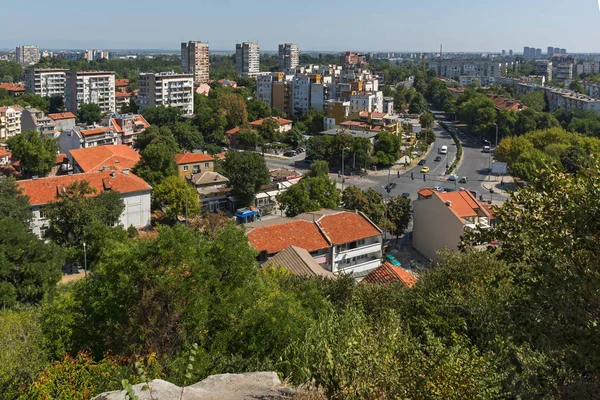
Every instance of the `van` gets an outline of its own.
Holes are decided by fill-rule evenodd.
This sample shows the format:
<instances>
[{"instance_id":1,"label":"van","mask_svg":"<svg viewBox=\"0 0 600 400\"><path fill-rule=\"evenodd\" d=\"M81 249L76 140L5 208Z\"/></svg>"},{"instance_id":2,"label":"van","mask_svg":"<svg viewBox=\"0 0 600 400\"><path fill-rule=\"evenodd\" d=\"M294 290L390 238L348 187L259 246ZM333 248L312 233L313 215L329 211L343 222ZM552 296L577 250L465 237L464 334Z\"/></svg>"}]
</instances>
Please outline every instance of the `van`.
<instances>
[{"instance_id":1,"label":"van","mask_svg":"<svg viewBox=\"0 0 600 400\"><path fill-rule=\"evenodd\" d=\"M491 151L491 150L490 146L487 146L487 145L483 147L483 152L486 153L490 153Z\"/></svg>"},{"instance_id":2,"label":"van","mask_svg":"<svg viewBox=\"0 0 600 400\"><path fill-rule=\"evenodd\" d=\"M447 154L447 149L448 149L446 145L444 145L440 148L439 153L441 154L445 154L443 155Z\"/></svg>"}]
</instances>

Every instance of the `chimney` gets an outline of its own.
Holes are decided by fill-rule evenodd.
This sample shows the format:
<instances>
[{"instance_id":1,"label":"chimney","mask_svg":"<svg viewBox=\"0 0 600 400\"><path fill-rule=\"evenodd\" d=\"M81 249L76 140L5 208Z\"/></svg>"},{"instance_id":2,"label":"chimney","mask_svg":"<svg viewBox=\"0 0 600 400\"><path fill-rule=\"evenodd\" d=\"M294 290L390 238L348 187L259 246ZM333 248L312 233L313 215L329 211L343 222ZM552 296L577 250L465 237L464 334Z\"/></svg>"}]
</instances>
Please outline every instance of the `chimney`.
<instances>
[{"instance_id":1,"label":"chimney","mask_svg":"<svg viewBox=\"0 0 600 400\"><path fill-rule=\"evenodd\" d=\"M129 168L125 168L122 170L123 174L128 175L129 175L130 170Z\"/></svg>"},{"instance_id":2,"label":"chimney","mask_svg":"<svg viewBox=\"0 0 600 400\"><path fill-rule=\"evenodd\" d=\"M452 202L449 200L448 200L445 202L446 206L450 207L452 206Z\"/></svg>"},{"instance_id":3,"label":"chimney","mask_svg":"<svg viewBox=\"0 0 600 400\"><path fill-rule=\"evenodd\" d=\"M114 171L111 172L111 177L114 178L116 178L116 172Z\"/></svg>"}]
</instances>

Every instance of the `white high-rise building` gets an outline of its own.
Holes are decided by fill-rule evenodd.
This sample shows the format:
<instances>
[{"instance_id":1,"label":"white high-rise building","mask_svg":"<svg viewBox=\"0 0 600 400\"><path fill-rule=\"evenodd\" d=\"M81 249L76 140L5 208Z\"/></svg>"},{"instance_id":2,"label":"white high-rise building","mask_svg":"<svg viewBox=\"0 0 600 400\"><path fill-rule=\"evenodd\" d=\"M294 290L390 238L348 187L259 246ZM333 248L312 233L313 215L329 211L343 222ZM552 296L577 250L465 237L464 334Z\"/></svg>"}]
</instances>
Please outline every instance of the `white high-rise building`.
<instances>
[{"instance_id":1,"label":"white high-rise building","mask_svg":"<svg viewBox=\"0 0 600 400\"><path fill-rule=\"evenodd\" d=\"M23 46L16 47L16 61L23 66L27 66L32 65L38 63L40 59L40 55L38 47L36 46L23 45Z\"/></svg>"},{"instance_id":2,"label":"white high-rise building","mask_svg":"<svg viewBox=\"0 0 600 400\"><path fill-rule=\"evenodd\" d=\"M64 69L58 69L50 68L46 69L30 68L26 68L24 76L24 81L26 93L38 95L44 97L50 97L56 95L65 96L66 76L68 70Z\"/></svg>"},{"instance_id":3,"label":"white high-rise building","mask_svg":"<svg viewBox=\"0 0 600 400\"><path fill-rule=\"evenodd\" d=\"M298 45L286 43L287 44L279 44L279 65L281 70L285 71L290 69L294 69L299 63L299 49Z\"/></svg>"},{"instance_id":4,"label":"white high-rise building","mask_svg":"<svg viewBox=\"0 0 600 400\"><path fill-rule=\"evenodd\" d=\"M68 71L67 74L65 96L65 105L68 111L77 113L79 106L84 103L93 103L98 104L103 113L113 113L116 111L115 98L115 76L114 72L104 71Z\"/></svg>"},{"instance_id":5,"label":"white high-rise building","mask_svg":"<svg viewBox=\"0 0 600 400\"><path fill-rule=\"evenodd\" d=\"M147 107L155 107L159 106L174 107L180 108L185 116L189 116L193 115L193 98L194 78L192 74L180 74L173 72L163 72L161 73L141 73L139 76L139 85L138 102L141 111Z\"/></svg>"},{"instance_id":6,"label":"white high-rise building","mask_svg":"<svg viewBox=\"0 0 600 400\"><path fill-rule=\"evenodd\" d=\"M248 77L257 75L260 71L260 47L258 43L244 42L240 44L236 44L236 71L239 76Z\"/></svg>"},{"instance_id":7,"label":"white high-rise building","mask_svg":"<svg viewBox=\"0 0 600 400\"><path fill-rule=\"evenodd\" d=\"M189 42L181 44L181 52L182 68L184 73L191 74L194 76L194 84L207 83L209 80L209 67L210 63L209 54L209 44L204 42L196 41L189 41Z\"/></svg>"}]
</instances>

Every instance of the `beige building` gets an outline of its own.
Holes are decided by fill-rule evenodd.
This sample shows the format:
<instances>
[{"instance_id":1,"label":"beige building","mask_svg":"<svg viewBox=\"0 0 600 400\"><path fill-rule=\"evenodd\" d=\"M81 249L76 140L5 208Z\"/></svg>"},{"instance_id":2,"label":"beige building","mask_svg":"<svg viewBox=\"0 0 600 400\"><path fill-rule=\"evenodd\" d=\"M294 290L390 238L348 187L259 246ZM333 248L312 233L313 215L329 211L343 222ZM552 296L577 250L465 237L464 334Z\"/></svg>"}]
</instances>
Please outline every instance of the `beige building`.
<instances>
[{"instance_id":1,"label":"beige building","mask_svg":"<svg viewBox=\"0 0 600 400\"><path fill-rule=\"evenodd\" d=\"M16 47L16 54L15 58L17 62L23 66L27 66L32 65L38 63L40 59L40 54L37 46L24 45Z\"/></svg>"},{"instance_id":2,"label":"beige building","mask_svg":"<svg viewBox=\"0 0 600 400\"><path fill-rule=\"evenodd\" d=\"M286 44L280 44L278 52L280 69L284 70L293 69L299 64L299 49L298 45L294 44L284 43Z\"/></svg>"},{"instance_id":3,"label":"beige building","mask_svg":"<svg viewBox=\"0 0 600 400\"><path fill-rule=\"evenodd\" d=\"M0 107L0 140L5 140L21 133L21 117L23 109L18 106L7 106L3 107Z\"/></svg>"},{"instance_id":4,"label":"beige building","mask_svg":"<svg viewBox=\"0 0 600 400\"><path fill-rule=\"evenodd\" d=\"M244 42L240 44L236 44L236 71L239 76L245 77L256 76L260 71L260 47L258 43Z\"/></svg>"},{"instance_id":5,"label":"beige building","mask_svg":"<svg viewBox=\"0 0 600 400\"><path fill-rule=\"evenodd\" d=\"M68 71L66 77L65 104L67 110L76 114L81 104L86 103L92 103L97 104L100 108L102 113L113 113L116 111L115 94L115 76L114 72L104 71Z\"/></svg>"},{"instance_id":6,"label":"beige building","mask_svg":"<svg viewBox=\"0 0 600 400\"><path fill-rule=\"evenodd\" d=\"M189 116L193 115L193 96L194 78L192 74L180 74L173 72L164 72L160 73L141 73L139 76L139 88L138 99L140 111L147 107L154 107L163 106L180 108L184 116Z\"/></svg>"},{"instance_id":7,"label":"beige building","mask_svg":"<svg viewBox=\"0 0 600 400\"><path fill-rule=\"evenodd\" d=\"M491 229L490 219L491 215L477 200L471 192L462 190L457 192L439 192L432 189L423 189L418 194L418 198L413 204L413 237L412 244L414 248L424 256L434 261L438 259L437 252L445 248L452 250L457 250L461 239L465 232L471 230Z\"/></svg>"},{"instance_id":8,"label":"beige building","mask_svg":"<svg viewBox=\"0 0 600 400\"><path fill-rule=\"evenodd\" d=\"M175 163L177 164L178 170L179 177L187 177L209 171L214 171L214 159L209 155L201 153L181 153L174 156Z\"/></svg>"},{"instance_id":9,"label":"beige building","mask_svg":"<svg viewBox=\"0 0 600 400\"><path fill-rule=\"evenodd\" d=\"M181 44L181 56L183 73L192 74L194 78L194 84L198 85L199 84L209 82L209 66L210 62L209 55L209 45L207 42L193 41L189 41L189 42Z\"/></svg>"},{"instance_id":10,"label":"beige building","mask_svg":"<svg viewBox=\"0 0 600 400\"><path fill-rule=\"evenodd\" d=\"M26 68L24 76L24 81L26 93L38 95L44 97L50 97L56 95L65 96L66 76L68 70L64 69L50 68Z\"/></svg>"}]
</instances>

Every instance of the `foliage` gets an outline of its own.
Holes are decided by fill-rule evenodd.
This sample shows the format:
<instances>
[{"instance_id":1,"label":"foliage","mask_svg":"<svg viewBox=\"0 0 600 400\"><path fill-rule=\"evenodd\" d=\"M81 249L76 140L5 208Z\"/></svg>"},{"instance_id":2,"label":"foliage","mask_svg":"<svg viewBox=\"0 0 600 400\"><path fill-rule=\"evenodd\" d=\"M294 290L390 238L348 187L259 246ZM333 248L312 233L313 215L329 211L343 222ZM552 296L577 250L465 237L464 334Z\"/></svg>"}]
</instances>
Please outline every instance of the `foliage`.
<instances>
[{"instance_id":1,"label":"foliage","mask_svg":"<svg viewBox=\"0 0 600 400\"><path fill-rule=\"evenodd\" d=\"M0 218L14 218L20 222L25 226L29 226L32 218L32 214L29 203L28 197L22 194L22 190L18 187L14 178L9 177L0 179Z\"/></svg>"},{"instance_id":2,"label":"foliage","mask_svg":"<svg viewBox=\"0 0 600 400\"><path fill-rule=\"evenodd\" d=\"M451 96L451 94L446 83L438 79L432 79L427 86L425 94L426 98L431 102L436 109L442 109Z\"/></svg>"},{"instance_id":3,"label":"foliage","mask_svg":"<svg viewBox=\"0 0 600 400\"><path fill-rule=\"evenodd\" d=\"M140 151L141 156L140 160L134 169L134 173L143 179L153 187L157 185L169 176L176 176L178 172L176 164L174 160L175 151L171 145L165 142L156 141L149 144L144 150Z\"/></svg>"},{"instance_id":4,"label":"foliage","mask_svg":"<svg viewBox=\"0 0 600 400\"><path fill-rule=\"evenodd\" d=\"M101 120L103 115L100 108L98 104L92 103L82 103L78 110L77 117L77 121L84 124L88 125L92 125Z\"/></svg>"},{"instance_id":5,"label":"foliage","mask_svg":"<svg viewBox=\"0 0 600 400\"><path fill-rule=\"evenodd\" d=\"M164 126L168 126L170 127L175 125L175 123L181 121L182 117L182 110L176 107L157 106L159 107L147 107L143 109L142 114L143 116L150 125L156 125L160 127Z\"/></svg>"},{"instance_id":6,"label":"foliage","mask_svg":"<svg viewBox=\"0 0 600 400\"><path fill-rule=\"evenodd\" d=\"M321 161L317 161L313 162L310 166L310 169L308 175L312 177L327 176L328 176L329 172L329 166L327 162L325 161L319 160Z\"/></svg>"},{"instance_id":7,"label":"foliage","mask_svg":"<svg viewBox=\"0 0 600 400\"><path fill-rule=\"evenodd\" d=\"M22 173L27 177L36 176L46 176L56 164L56 155L58 151L58 146L55 139L43 137L38 131L27 131L7 139L7 144L12 153L13 157L19 160Z\"/></svg>"},{"instance_id":8,"label":"foliage","mask_svg":"<svg viewBox=\"0 0 600 400\"><path fill-rule=\"evenodd\" d=\"M191 152L195 150L202 149L204 146L204 140L202 134L198 131L197 127L193 125L189 120L185 122L174 122L172 129L173 136L177 142L179 148L185 151Z\"/></svg>"},{"instance_id":9,"label":"foliage","mask_svg":"<svg viewBox=\"0 0 600 400\"><path fill-rule=\"evenodd\" d=\"M533 91L523 95L518 98L527 107L532 109L537 112L543 112L546 108L546 101L544 91Z\"/></svg>"},{"instance_id":10,"label":"foliage","mask_svg":"<svg viewBox=\"0 0 600 400\"><path fill-rule=\"evenodd\" d=\"M405 230L406 230L411 219L411 211L410 198L406 198L399 196L395 197L391 196L387 205L387 219L389 222L389 226L391 233L397 237L403 234Z\"/></svg>"},{"instance_id":11,"label":"foliage","mask_svg":"<svg viewBox=\"0 0 600 400\"><path fill-rule=\"evenodd\" d=\"M194 230L204 234L210 238L214 238L220 229L225 227L229 222L230 224L230 219L226 215L219 211L220 212L213 213L205 212L201 214L191 217L189 221L189 227Z\"/></svg>"},{"instance_id":12,"label":"foliage","mask_svg":"<svg viewBox=\"0 0 600 400\"><path fill-rule=\"evenodd\" d=\"M248 122L248 114L245 101L239 96L233 93L228 93L223 95L219 99L219 105L227 121L227 128L229 129Z\"/></svg>"},{"instance_id":13,"label":"foliage","mask_svg":"<svg viewBox=\"0 0 600 400\"><path fill-rule=\"evenodd\" d=\"M178 176L170 176L154 187L153 194L153 198L156 204L165 210L167 217L173 220L180 216L192 216L199 213L200 209L198 194L194 187L187 183L185 179Z\"/></svg>"},{"instance_id":14,"label":"foliage","mask_svg":"<svg viewBox=\"0 0 600 400\"><path fill-rule=\"evenodd\" d=\"M295 125L300 132L304 133L317 134L321 133L324 129L324 113L321 111L317 111L310 107L307 111L295 119Z\"/></svg>"},{"instance_id":15,"label":"foliage","mask_svg":"<svg viewBox=\"0 0 600 400\"><path fill-rule=\"evenodd\" d=\"M260 154L249 152L228 151L223 166L225 176L229 179L229 184L233 187L233 191L235 195L240 197L241 204L249 204L253 199L255 193L259 190L261 186L268 184L270 181L270 175L264 159Z\"/></svg>"},{"instance_id":16,"label":"foliage","mask_svg":"<svg viewBox=\"0 0 600 400\"><path fill-rule=\"evenodd\" d=\"M141 153L145 150L147 146L153 143L164 143L174 153L178 153L180 149L171 129L167 126L159 127L153 125L149 127L142 133L136 136L133 147Z\"/></svg>"},{"instance_id":17,"label":"foliage","mask_svg":"<svg viewBox=\"0 0 600 400\"><path fill-rule=\"evenodd\" d=\"M32 107L37 109L46 113L49 111L50 102L48 98L37 95L31 94L24 94L15 98L11 96L7 98L0 99L0 106L7 106L18 105L22 107Z\"/></svg>"},{"instance_id":18,"label":"foliage","mask_svg":"<svg viewBox=\"0 0 600 400\"><path fill-rule=\"evenodd\" d=\"M383 132L378 135L374 148L375 157L378 164L385 165L392 165L400 158L401 152L401 138L398 136L387 132Z\"/></svg>"},{"instance_id":19,"label":"foliage","mask_svg":"<svg viewBox=\"0 0 600 400\"><path fill-rule=\"evenodd\" d=\"M283 210L288 217L292 217L305 212L317 211L323 208L333 209L338 208L341 201L340 191L336 187L336 182L330 179L326 176L320 176L316 177L307 177L303 178L296 184L292 186L287 190L277 195L277 201L279 202L281 210Z\"/></svg>"},{"instance_id":20,"label":"foliage","mask_svg":"<svg viewBox=\"0 0 600 400\"><path fill-rule=\"evenodd\" d=\"M385 215L385 206L383 196L371 188L365 191L353 186L349 186L342 192L342 203L345 209L352 210L357 210L362 212L373 222L378 225L381 223Z\"/></svg>"},{"instance_id":21,"label":"foliage","mask_svg":"<svg viewBox=\"0 0 600 400\"><path fill-rule=\"evenodd\" d=\"M64 97L61 95L54 95L49 98L49 108L48 112L51 113L57 113L64 112L65 110Z\"/></svg>"},{"instance_id":22,"label":"foliage","mask_svg":"<svg viewBox=\"0 0 600 400\"><path fill-rule=\"evenodd\" d=\"M23 68L18 62L14 61L4 61L0 63L0 82L7 83L15 83L20 82L23 75Z\"/></svg>"},{"instance_id":23,"label":"foliage","mask_svg":"<svg viewBox=\"0 0 600 400\"><path fill-rule=\"evenodd\" d=\"M431 128L432 127L435 120L435 119L432 113L427 112L423 114L419 117L419 121L423 129L427 130Z\"/></svg>"}]
</instances>

